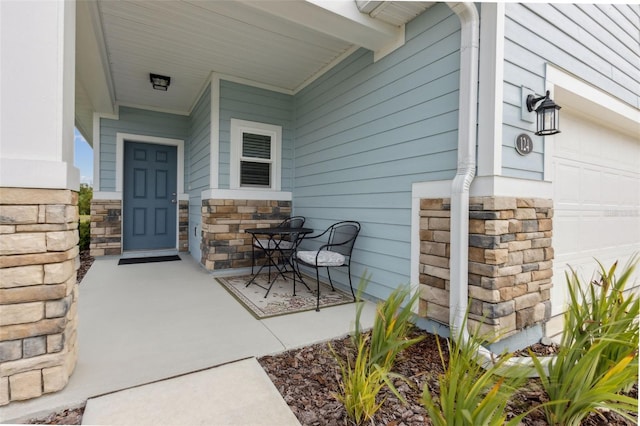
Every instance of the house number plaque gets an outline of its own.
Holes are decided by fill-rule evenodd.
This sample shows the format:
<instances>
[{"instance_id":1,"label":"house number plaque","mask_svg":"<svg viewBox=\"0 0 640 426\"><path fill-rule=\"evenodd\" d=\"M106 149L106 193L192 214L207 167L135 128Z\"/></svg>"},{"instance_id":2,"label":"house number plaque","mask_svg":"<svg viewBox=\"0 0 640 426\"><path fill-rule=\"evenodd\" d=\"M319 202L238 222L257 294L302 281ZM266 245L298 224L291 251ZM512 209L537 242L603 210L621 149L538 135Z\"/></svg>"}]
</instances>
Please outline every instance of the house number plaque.
<instances>
[{"instance_id":1,"label":"house number plaque","mask_svg":"<svg viewBox=\"0 0 640 426\"><path fill-rule=\"evenodd\" d=\"M515 144L515 148L518 153L519 154L524 156L532 152L533 148L533 142L529 135L523 133L517 136Z\"/></svg>"}]
</instances>

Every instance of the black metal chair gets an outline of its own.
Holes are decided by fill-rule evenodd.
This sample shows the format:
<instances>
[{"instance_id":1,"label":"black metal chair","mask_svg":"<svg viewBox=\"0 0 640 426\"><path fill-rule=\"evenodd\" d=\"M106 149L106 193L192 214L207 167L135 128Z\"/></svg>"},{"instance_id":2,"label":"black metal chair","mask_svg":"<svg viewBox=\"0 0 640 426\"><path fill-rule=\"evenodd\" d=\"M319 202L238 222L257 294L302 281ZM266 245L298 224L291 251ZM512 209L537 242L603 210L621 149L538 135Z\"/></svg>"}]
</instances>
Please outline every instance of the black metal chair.
<instances>
[{"instance_id":1,"label":"black metal chair","mask_svg":"<svg viewBox=\"0 0 640 426\"><path fill-rule=\"evenodd\" d=\"M353 221L342 221L332 225L320 234L312 237L306 237L305 241L316 239L327 235L326 243L322 244L317 250L309 251L298 250L295 254L296 263L316 269L317 291L317 306L316 311L319 311L320 289L319 268L326 268L331 288L335 291L330 274L330 268L346 267L351 291L354 301L356 300L351 277L351 260L352 252L356 239L361 227L359 222ZM294 275L294 289L295 287L295 273Z\"/></svg>"},{"instance_id":2,"label":"black metal chair","mask_svg":"<svg viewBox=\"0 0 640 426\"><path fill-rule=\"evenodd\" d=\"M291 234L287 240L281 240L275 241L272 239L262 239L254 240L252 246L252 274L254 273L255 261L256 258L255 253L256 248L266 252L268 251L272 252L279 249L283 253L288 254L287 257L291 257L292 253L295 248L298 237L296 234ZM279 228L299 228L304 227L305 217L301 216L294 216L284 220L276 226ZM271 265L269 265L269 278L271 275Z\"/></svg>"}]
</instances>

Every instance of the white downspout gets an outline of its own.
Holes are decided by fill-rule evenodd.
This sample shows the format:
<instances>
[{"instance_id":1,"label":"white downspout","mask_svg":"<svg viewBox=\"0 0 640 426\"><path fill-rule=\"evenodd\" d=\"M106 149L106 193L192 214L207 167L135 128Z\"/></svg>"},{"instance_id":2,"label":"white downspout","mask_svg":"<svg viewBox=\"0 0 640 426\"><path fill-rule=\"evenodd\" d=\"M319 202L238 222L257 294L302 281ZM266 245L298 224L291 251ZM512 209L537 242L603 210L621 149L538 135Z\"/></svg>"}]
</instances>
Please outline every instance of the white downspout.
<instances>
[{"instance_id":1,"label":"white downspout","mask_svg":"<svg viewBox=\"0 0 640 426\"><path fill-rule=\"evenodd\" d=\"M470 186L476 173L476 142L478 87L479 27L479 16L474 3L446 3L458 16L461 23L460 72L458 134L458 159L457 172L452 182L451 201L450 300L450 324L452 336L458 336L467 310L468 300L468 240L469 218L469 198ZM463 330L465 337L467 332Z\"/></svg>"},{"instance_id":2,"label":"white downspout","mask_svg":"<svg viewBox=\"0 0 640 426\"><path fill-rule=\"evenodd\" d=\"M479 82L478 71L480 34L478 11L473 3L461 2L457 3L446 3L459 18L461 23L460 68L458 139L458 159L457 172L452 182L451 194L450 251L450 333L453 339L459 336L466 341L470 337L467 328L463 326L468 308L468 270L469 200L470 186L476 174L476 157L478 86ZM489 350L480 345L477 362L486 367L490 365L497 356ZM536 376L530 357L510 358L505 367L516 364L531 368L529 376ZM540 359L545 365L549 359Z\"/></svg>"}]
</instances>

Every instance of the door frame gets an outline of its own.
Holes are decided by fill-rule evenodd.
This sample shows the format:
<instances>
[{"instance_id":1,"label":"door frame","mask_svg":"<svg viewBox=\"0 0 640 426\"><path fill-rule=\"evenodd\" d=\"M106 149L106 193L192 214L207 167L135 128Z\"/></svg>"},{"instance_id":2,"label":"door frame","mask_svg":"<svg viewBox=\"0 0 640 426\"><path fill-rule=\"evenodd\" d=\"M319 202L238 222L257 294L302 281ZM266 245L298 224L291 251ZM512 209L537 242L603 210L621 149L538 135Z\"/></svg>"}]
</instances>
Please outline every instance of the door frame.
<instances>
[{"instance_id":1,"label":"door frame","mask_svg":"<svg viewBox=\"0 0 640 426\"><path fill-rule=\"evenodd\" d=\"M179 224L180 220L179 201L189 199L188 194L184 194L184 140L136 134L124 133L117 132L116 137L116 160L115 189L117 193L121 194L123 205L124 201L123 185L124 183L124 142L131 142L173 146L177 146L177 179L176 186L177 190L176 217L176 250L180 250L180 228ZM124 226L121 226L121 241L124 241ZM122 223L127 219L124 216L124 204L122 207Z\"/></svg>"}]
</instances>

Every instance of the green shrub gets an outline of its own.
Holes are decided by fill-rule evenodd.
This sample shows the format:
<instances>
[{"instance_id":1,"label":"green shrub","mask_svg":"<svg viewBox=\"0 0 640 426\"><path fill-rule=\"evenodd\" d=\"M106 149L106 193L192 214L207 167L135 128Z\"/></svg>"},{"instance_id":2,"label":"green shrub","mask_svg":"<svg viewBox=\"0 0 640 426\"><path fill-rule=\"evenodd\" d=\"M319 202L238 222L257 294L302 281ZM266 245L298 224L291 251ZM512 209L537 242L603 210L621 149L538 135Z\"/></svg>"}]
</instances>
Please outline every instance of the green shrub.
<instances>
[{"instance_id":1,"label":"green shrub","mask_svg":"<svg viewBox=\"0 0 640 426\"><path fill-rule=\"evenodd\" d=\"M418 299L420 293L416 292L411 298L411 288L405 285L395 289L384 302L378 303L371 333L370 346L370 364L377 364L391 371L398 353L422 340L424 336L412 339L407 338L413 326L410 320L413 314L412 310Z\"/></svg>"},{"instance_id":2,"label":"green shrub","mask_svg":"<svg viewBox=\"0 0 640 426\"><path fill-rule=\"evenodd\" d=\"M79 246L80 250L88 250L90 245L90 221L79 221L78 231L79 233Z\"/></svg>"},{"instance_id":3,"label":"green shrub","mask_svg":"<svg viewBox=\"0 0 640 426\"><path fill-rule=\"evenodd\" d=\"M88 185L84 183L80 184L78 201L79 215L90 215L90 211L91 207L90 207L93 194L93 189Z\"/></svg>"},{"instance_id":4,"label":"green shrub","mask_svg":"<svg viewBox=\"0 0 640 426\"><path fill-rule=\"evenodd\" d=\"M384 388L389 372L376 365L369 367L370 349L366 338L361 338L358 344L355 360L351 362L349 355L345 363L330 345L331 350L340 367L341 375L340 393L335 393L334 397L344 405L348 416L355 424L359 425L366 421L371 422L374 416L384 401L377 402L376 398L380 391Z\"/></svg>"},{"instance_id":5,"label":"green shrub","mask_svg":"<svg viewBox=\"0 0 640 426\"><path fill-rule=\"evenodd\" d=\"M454 425L458 426L495 425L517 425L527 413L521 415L507 422L505 411L507 403L521 384L525 381L526 370L506 366L511 354L504 354L486 365L478 354L485 336L477 337L477 330L465 340L463 331L467 328L466 317L458 335L454 340L448 339L449 358L447 363L438 339L438 348L444 372L438 376L439 397L433 397L427 383L424 388L422 402L434 426ZM498 372L505 375L500 376Z\"/></svg>"},{"instance_id":6,"label":"green shrub","mask_svg":"<svg viewBox=\"0 0 640 426\"><path fill-rule=\"evenodd\" d=\"M373 417L384 401L378 401L377 396L386 385L403 403L403 397L398 393L390 379L395 378L406 380L401 376L391 372L395 360L398 353L421 340L422 338L409 339L408 335L413 325L409 322L412 314L412 309L418 297L418 292L405 304L404 303L410 295L410 287L402 286L393 291L386 301L378 303L373 328L370 334L361 332L361 316L364 305L361 297L371 276L366 276L361 279L358 287L356 317L356 328L352 340L356 352L354 361L348 355L346 362L330 347L333 355L340 367L342 380L340 384L341 392L333 395L345 406L348 417L356 424L361 424L366 421L372 422Z\"/></svg>"},{"instance_id":7,"label":"green shrub","mask_svg":"<svg viewBox=\"0 0 640 426\"><path fill-rule=\"evenodd\" d=\"M624 288L638 262L635 257L624 270L618 280L615 275L617 261L608 271L600 264L600 278L583 286L575 270L566 275L570 298L570 304L566 312L561 344L556 357L550 361L548 378L539 360L532 354L533 361L541 377L541 382L552 403L543 407L548 422L553 425L578 425L587 415L600 409L608 409L630 419L629 413L637 413L637 400L619 393L638 382L638 327L639 301L635 293L623 294Z\"/></svg>"}]
</instances>

